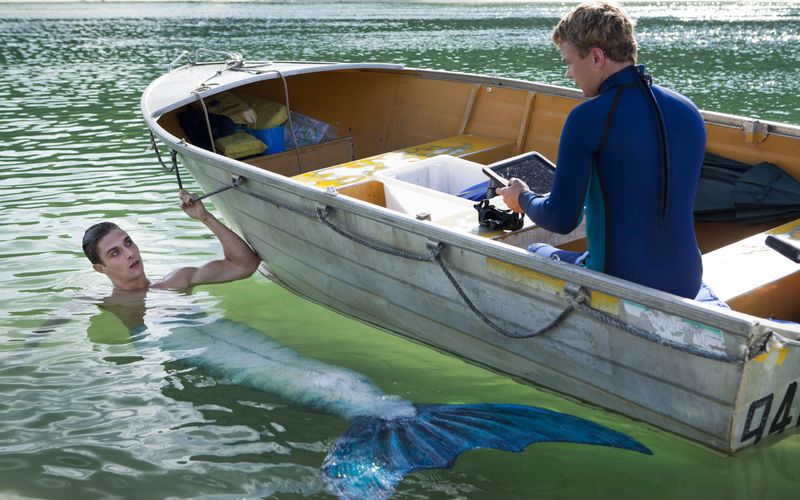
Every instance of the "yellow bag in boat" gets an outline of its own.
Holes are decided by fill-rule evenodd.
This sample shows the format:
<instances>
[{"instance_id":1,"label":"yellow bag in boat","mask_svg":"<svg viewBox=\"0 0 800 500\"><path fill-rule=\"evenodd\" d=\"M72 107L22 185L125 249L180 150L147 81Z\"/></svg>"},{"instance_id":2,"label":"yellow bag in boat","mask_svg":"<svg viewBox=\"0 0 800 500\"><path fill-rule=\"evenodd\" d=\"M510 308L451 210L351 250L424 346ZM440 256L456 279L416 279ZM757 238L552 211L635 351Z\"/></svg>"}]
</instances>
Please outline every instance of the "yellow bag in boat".
<instances>
[{"instance_id":1,"label":"yellow bag in boat","mask_svg":"<svg viewBox=\"0 0 800 500\"><path fill-rule=\"evenodd\" d=\"M282 125L288 118L288 113L286 107L279 103L249 94L240 94L240 97L256 112L256 124L251 128L258 129L270 129Z\"/></svg>"},{"instance_id":2,"label":"yellow bag in boat","mask_svg":"<svg viewBox=\"0 0 800 500\"><path fill-rule=\"evenodd\" d=\"M262 141L247 133L241 131L215 140L215 146L217 151L228 157L236 159L261 154L266 149L266 145Z\"/></svg>"},{"instance_id":3,"label":"yellow bag in boat","mask_svg":"<svg viewBox=\"0 0 800 500\"><path fill-rule=\"evenodd\" d=\"M205 102L209 113L218 114L227 116L237 124L253 127L257 120L256 112L243 100L231 92L224 92L210 98Z\"/></svg>"}]
</instances>

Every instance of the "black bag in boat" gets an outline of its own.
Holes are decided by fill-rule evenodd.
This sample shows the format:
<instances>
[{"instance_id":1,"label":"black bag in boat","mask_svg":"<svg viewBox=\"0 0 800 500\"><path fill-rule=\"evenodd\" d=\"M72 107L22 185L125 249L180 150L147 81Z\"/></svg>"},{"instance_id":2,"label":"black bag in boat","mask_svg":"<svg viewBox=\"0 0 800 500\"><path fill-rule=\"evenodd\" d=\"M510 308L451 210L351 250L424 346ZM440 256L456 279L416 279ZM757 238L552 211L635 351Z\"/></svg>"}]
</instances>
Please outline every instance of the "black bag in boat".
<instances>
[{"instance_id":1,"label":"black bag in boat","mask_svg":"<svg viewBox=\"0 0 800 500\"><path fill-rule=\"evenodd\" d=\"M708 153L705 157L696 195L694 215L697 221L737 221L751 223L758 223L800 216L800 183L776 165L766 162L750 165Z\"/></svg>"},{"instance_id":2,"label":"black bag in boat","mask_svg":"<svg viewBox=\"0 0 800 500\"><path fill-rule=\"evenodd\" d=\"M188 109L178 114L179 123L185 132L190 142L194 145L210 151L212 148L205 116L203 111L192 109ZM211 130L214 140L233 134L236 130L236 126L232 119L224 115L215 114L209 113L208 117Z\"/></svg>"}]
</instances>

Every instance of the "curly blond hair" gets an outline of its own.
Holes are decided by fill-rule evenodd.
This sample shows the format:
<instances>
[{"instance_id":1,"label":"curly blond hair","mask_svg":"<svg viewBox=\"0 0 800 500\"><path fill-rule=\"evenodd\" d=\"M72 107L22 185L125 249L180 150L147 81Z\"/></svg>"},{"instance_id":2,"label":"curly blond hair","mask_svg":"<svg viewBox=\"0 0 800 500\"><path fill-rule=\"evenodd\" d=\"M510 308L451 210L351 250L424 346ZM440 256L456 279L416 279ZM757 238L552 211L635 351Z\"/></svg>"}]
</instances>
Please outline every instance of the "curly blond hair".
<instances>
[{"instance_id":1,"label":"curly blond hair","mask_svg":"<svg viewBox=\"0 0 800 500\"><path fill-rule=\"evenodd\" d=\"M635 63L637 56L637 42L634 35L634 23L620 7L612 3L606 2L588 2L579 5L572 11L564 15L554 29L552 35L552 41L558 47L565 42L571 43L581 57L586 57L591 48L596 47L602 49L606 56L613 61L623 63L628 62Z\"/></svg>"}]
</instances>

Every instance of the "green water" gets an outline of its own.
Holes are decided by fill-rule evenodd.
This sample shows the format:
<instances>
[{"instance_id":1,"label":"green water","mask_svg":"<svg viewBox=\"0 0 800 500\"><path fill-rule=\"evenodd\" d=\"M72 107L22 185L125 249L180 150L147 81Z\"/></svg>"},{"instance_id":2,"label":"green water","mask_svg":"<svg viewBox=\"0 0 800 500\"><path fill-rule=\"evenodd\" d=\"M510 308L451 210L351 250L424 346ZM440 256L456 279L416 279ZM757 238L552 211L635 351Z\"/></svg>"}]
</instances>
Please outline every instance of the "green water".
<instances>
[{"instance_id":1,"label":"green water","mask_svg":"<svg viewBox=\"0 0 800 500\"><path fill-rule=\"evenodd\" d=\"M566 7L560 4L103 4L0 4L0 341L0 496L44 498L326 497L319 468L327 448L346 427L344 420L291 407L277 397L221 383L203 372L174 365L157 348L132 341L121 320L96 305L111 289L103 276L92 271L80 250L80 238L87 225L106 218L117 221L140 244L149 276L158 277L177 267L200 263L219 255L219 245L202 226L186 218L178 208L173 178L161 172L152 157L137 106L142 91L180 51L199 47L238 50L252 58L353 61L392 61L414 66L492 74L569 85L547 32ZM164 332L176 315L201 313L247 323L306 356L365 374L385 391L412 401L434 403L508 402L540 406L584 417L634 436L656 452L652 457L613 449L556 443L533 445L521 454L482 450L465 453L452 469L415 472L399 485L396 498L798 498L799 436L728 458L649 426L542 391L345 318L289 294L258 275L242 282L198 289L191 294L151 293L144 316L151 334ZM683 92L704 109L799 124L800 6L796 2L639 2L628 5L638 22L641 56L657 81Z\"/></svg>"}]
</instances>

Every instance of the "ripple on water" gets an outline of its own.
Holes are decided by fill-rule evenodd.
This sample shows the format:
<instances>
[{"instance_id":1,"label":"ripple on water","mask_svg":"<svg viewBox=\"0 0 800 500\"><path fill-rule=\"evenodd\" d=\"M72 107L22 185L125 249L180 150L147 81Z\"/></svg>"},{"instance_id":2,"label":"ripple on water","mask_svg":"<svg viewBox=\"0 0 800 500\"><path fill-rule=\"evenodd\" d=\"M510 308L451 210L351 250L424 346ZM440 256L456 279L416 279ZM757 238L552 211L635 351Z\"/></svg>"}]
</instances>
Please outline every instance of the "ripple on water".
<instances>
[{"instance_id":1,"label":"ripple on water","mask_svg":"<svg viewBox=\"0 0 800 500\"><path fill-rule=\"evenodd\" d=\"M0 395L0 496L93 498L124 497L263 497L324 496L319 466L325 451L347 424L341 420L292 408L277 397L230 386L173 362L138 336L135 343L120 320L96 305L108 287L104 277L92 271L79 246L84 229L92 222L116 219L139 243L150 274L159 275L185 264L186 247L199 258L218 255L219 248L202 225L189 222L177 209L174 176L162 172L154 159L139 111L140 93L181 50L203 47L240 50L251 58L386 62L496 75L570 86L549 36L551 27L566 8L560 3L476 5L461 1L452 5L402 4L158 4L70 4L48 5L0 4L0 80L0 114ZM263 303L231 308L231 314L252 315L313 355L370 367L379 354L392 370L375 370L382 383L413 399L439 400L502 396L587 414L658 445L655 456L644 462L605 450L573 451L564 446L510 456L481 451L462 457L455 470L414 474L403 483L400 496L438 497L529 496L584 498L588 496L636 497L653 486L642 477L681 483L696 497L711 498L797 491L791 465L798 454L798 440L736 460L722 459L636 423L573 404L398 341L388 340L373 332L349 343L337 340L365 327L314 310L319 317L299 319L283 309L311 307L275 292ZM641 56L659 82L685 93L703 108L800 124L797 84L800 79L800 9L795 2L633 2L628 8L638 21ZM213 295L196 290L191 298L196 309L216 311L221 301L246 302L255 288L231 288ZM348 333L326 339L323 333L338 329ZM149 327L166 329L154 318Z\"/></svg>"}]
</instances>

